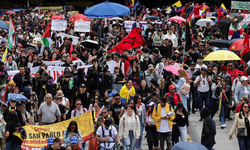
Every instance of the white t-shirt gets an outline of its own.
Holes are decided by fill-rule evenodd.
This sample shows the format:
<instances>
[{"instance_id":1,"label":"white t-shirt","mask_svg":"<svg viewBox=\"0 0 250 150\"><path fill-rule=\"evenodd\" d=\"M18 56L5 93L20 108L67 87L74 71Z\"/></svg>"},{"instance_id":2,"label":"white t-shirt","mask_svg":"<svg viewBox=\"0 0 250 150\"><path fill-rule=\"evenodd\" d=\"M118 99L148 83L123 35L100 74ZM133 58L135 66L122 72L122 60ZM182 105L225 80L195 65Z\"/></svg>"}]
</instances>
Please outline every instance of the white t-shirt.
<instances>
[{"instance_id":1,"label":"white t-shirt","mask_svg":"<svg viewBox=\"0 0 250 150\"><path fill-rule=\"evenodd\" d=\"M207 66L204 64L201 65L197 64L196 64L195 68L197 69L201 69L203 67L207 69Z\"/></svg>"},{"instance_id":2,"label":"white t-shirt","mask_svg":"<svg viewBox=\"0 0 250 150\"><path fill-rule=\"evenodd\" d=\"M127 116L128 126L129 124L129 130L132 131L133 130L132 121L132 116Z\"/></svg>"},{"instance_id":3,"label":"white t-shirt","mask_svg":"<svg viewBox=\"0 0 250 150\"><path fill-rule=\"evenodd\" d=\"M100 146L108 149L112 149L115 143L115 135L117 135L117 131L115 127L112 125L111 124L107 130L104 125L99 127L98 128L96 132L96 133L100 138L104 138L104 137L108 139L108 141L112 141L108 143L109 142L103 143L105 142L100 141ZM110 134L109 130L111 130L111 136L110 138ZM103 133L102 128L104 131L104 136Z\"/></svg>"},{"instance_id":4,"label":"white t-shirt","mask_svg":"<svg viewBox=\"0 0 250 150\"><path fill-rule=\"evenodd\" d=\"M209 82L207 81L207 77L203 78L202 75L198 76L197 76L195 80L195 83L200 79L198 78L202 78L202 79L198 84L198 88L197 88L199 92L208 92L209 90Z\"/></svg>"},{"instance_id":5,"label":"white t-shirt","mask_svg":"<svg viewBox=\"0 0 250 150\"><path fill-rule=\"evenodd\" d=\"M159 130L156 130L161 133L171 132L172 131L169 126L168 120L166 119L162 119L160 125ZM161 108L161 118L163 116L167 116L165 107L163 108Z\"/></svg>"},{"instance_id":6,"label":"white t-shirt","mask_svg":"<svg viewBox=\"0 0 250 150\"><path fill-rule=\"evenodd\" d=\"M69 100L65 97L63 97L62 100L61 104L65 106L66 106L66 104ZM69 114L68 113L69 110L66 110L65 108L65 114Z\"/></svg>"}]
</instances>

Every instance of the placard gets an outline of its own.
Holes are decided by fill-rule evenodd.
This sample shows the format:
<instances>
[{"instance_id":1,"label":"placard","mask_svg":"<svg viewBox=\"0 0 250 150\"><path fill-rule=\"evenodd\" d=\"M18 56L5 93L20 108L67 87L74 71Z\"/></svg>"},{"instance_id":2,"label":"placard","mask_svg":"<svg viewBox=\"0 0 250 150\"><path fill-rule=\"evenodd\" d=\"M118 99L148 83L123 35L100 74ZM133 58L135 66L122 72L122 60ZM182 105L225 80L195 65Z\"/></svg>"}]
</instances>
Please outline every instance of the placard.
<instances>
[{"instance_id":1,"label":"placard","mask_svg":"<svg viewBox=\"0 0 250 150\"><path fill-rule=\"evenodd\" d=\"M74 31L77 32L90 32L90 22L88 21L75 21L75 26Z\"/></svg>"},{"instance_id":2,"label":"placard","mask_svg":"<svg viewBox=\"0 0 250 150\"><path fill-rule=\"evenodd\" d=\"M51 30L60 31L64 31L66 29L67 25L67 21L65 20L52 20Z\"/></svg>"},{"instance_id":3,"label":"placard","mask_svg":"<svg viewBox=\"0 0 250 150\"><path fill-rule=\"evenodd\" d=\"M242 9L240 10L245 9L249 10L250 8L250 2L244 1L231 1L231 9Z\"/></svg>"}]
</instances>

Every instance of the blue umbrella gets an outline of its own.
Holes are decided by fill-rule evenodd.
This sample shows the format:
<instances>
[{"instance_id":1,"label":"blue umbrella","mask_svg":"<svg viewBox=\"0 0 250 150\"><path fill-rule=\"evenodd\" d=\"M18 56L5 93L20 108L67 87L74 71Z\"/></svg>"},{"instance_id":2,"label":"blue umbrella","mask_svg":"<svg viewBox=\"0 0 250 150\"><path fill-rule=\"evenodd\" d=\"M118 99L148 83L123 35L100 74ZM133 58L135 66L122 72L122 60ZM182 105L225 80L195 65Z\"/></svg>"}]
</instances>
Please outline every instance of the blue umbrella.
<instances>
[{"instance_id":1,"label":"blue umbrella","mask_svg":"<svg viewBox=\"0 0 250 150\"><path fill-rule=\"evenodd\" d=\"M7 29L9 29L9 25L5 22L2 20L0 20L0 28Z\"/></svg>"},{"instance_id":2,"label":"blue umbrella","mask_svg":"<svg viewBox=\"0 0 250 150\"><path fill-rule=\"evenodd\" d=\"M28 100L28 98L21 94L15 94L9 93L8 96L8 102L9 102L11 98L15 98L17 101L21 101Z\"/></svg>"},{"instance_id":3,"label":"blue umbrella","mask_svg":"<svg viewBox=\"0 0 250 150\"><path fill-rule=\"evenodd\" d=\"M22 10L18 9L13 9L12 11L16 12L20 12Z\"/></svg>"},{"instance_id":4,"label":"blue umbrella","mask_svg":"<svg viewBox=\"0 0 250 150\"><path fill-rule=\"evenodd\" d=\"M123 16L131 13L129 8L123 5L116 3L106 1L106 2L101 3L93 6L87 9L84 13L86 16L99 17L112 17Z\"/></svg>"},{"instance_id":5,"label":"blue umbrella","mask_svg":"<svg viewBox=\"0 0 250 150\"><path fill-rule=\"evenodd\" d=\"M176 143L172 149L173 150L206 150L208 149L204 146L198 143L192 142L178 142L177 145Z\"/></svg>"}]
</instances>

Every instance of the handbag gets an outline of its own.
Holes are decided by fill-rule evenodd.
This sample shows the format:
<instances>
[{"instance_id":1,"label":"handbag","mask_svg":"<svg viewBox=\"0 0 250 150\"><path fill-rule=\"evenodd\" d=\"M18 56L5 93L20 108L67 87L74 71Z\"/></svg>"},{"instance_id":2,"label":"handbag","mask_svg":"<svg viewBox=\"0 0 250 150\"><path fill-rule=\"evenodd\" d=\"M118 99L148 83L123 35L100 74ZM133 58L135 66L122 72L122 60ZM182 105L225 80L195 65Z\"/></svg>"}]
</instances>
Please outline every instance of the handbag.
<instances>
[{"instance_id":1,"label":"handbag","mask_svg":"<svg viewBox=\"0 0 250 150\"><path fill-rule=\"evenodd\" d=\"M190 84L184 83L179 91L179 93L180 93L186 96L187 95L189 94L190 90Z\"/></svg>"},{"instance_id":2,"label":"handbag","mask_svg":"<svg viewBox=\"0 0 250 150\"><path fill-rule=\"evenodd\" d=\"M245 128L238 128L237 137L241 137L245 136Z\"/></svg>"}]
</instances>

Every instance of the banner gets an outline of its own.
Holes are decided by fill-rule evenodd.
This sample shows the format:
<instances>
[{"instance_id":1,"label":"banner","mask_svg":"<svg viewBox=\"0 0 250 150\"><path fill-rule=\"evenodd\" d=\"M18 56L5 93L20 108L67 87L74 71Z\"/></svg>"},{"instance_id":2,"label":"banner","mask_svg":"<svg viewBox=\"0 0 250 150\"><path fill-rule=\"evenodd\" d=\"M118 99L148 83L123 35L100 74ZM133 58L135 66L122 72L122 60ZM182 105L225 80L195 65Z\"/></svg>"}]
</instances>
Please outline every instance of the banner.
<instances>
[{"instance_id":1,"label":"banner","mask_svg":"<svg viewBox=\"0 0 250 150\"><path fill-rule=\"evenodd\" d=\"M66 29L67 25L67 21L65 20L52 20L51 30L60 31L64 31Z\"/></svg>"},{"instance_id":2,"label":"banner","mask_svg":"<svg viewBox=\"0 0 250 150\"><path fill-rule=\"evenodd\" d=\"M231 9L242 9L240 10L245 9L249 10L250 8L250 2L244 1L231 1Z\"/></svg>"},{"instance_id":3,"label":"banner","mask_svg":"<svg viewBox=\"0 0 250 150\"><path fill-rule=\"evenodd\" d=\"M249 15L243 19L242 22L239 23L239 25L245 28L246 28L249 23L250 25L250 15Z\"/></svg>"},{"instance_id":4,"label":"banner","mask_svg":"<svg viewBox=\"0 0 250 150\"><path fill-rule=\"evenodd\" d=\"M75 21L74 27L74 31L77 32L90 32L90 22L88 21Z\"/></svg>"},{"instance_id":5,"label":"banner","mask_svg":"<svg viewBox=\"0 0 250 150\"><path fill-rule=\"evenodd\" d=\"M40 150L45 146L47 146L47 140L49 137L58 138L62 139L62 143L63 141L63 136L64 130L68 128L69 123L73 120L77 122L78 128L81 131L83 143L92 138L92 135L94 131L94 126L92 116L92 112L90 111L71 119L65 121L50 125L44 125L40 126L36 125L27 125L23 127L26 131L27 135L27 139L23 141L22 148L22 149L29 150Z\"/></svg>"},{"instance_id":6,"label":"banner","mask_svg":"<svg viewBox=\"0 0 250 150\"><path fill-rule=\"evenodd\" d=\"M206 18L212 17L212 13L210 12L206 12Z\"/></svg>"},{"instance_id":7,"label":"banner","mask_svg":"<svg viewBox=\"0 0 250 150\"><path fill-rule=\"evenodd\" d=\"M127 33L128 33L132 30L132 26L135 21L126 21L124 22L124 26L125 28ZM140 21L142 28L141 30L145 30L144 29L147 24L148 23L144 21ZM152 24L155 24L156 23L160 25L161 27L162 23L163 22L152 22Z\"/></svg>"},{"instance_id":8,"label":"banner","mask_svg":"<svg viewBox=\"0 0 250 150\"><path fill-rule=\"evenodd\" d=\"M9 81L12 80L15 74L19 73L18 69L17 71L7 71L9 79ZM30 75L33 77L37 76L36 75L36 73L39 69L39 65L38 67L30 68L31 72Z\"/></svg>"},{"instance_id":9,"label":"banner","mask_svg":"<svg viewBox=\"0 0 250 150\"><path fill-rule=\"evenodd\" d=\"M62 62L59 60L57 61L43 61L43 63L44 63L48 66L60 66L64 64L64 62ZM80 60L76 60L71 62L78 65L76 66L83 66L86 64Z\"/></svg>"},{"instance_id":10,"label":"banner","mask_svg":"<svg viewBox=\"0 0 250 150\"><path fill-rule=\"evenodd\" d=\"M68 37L72 38L72 43L73 45L77 45L78 43L78 41L79 37L73 36L63 33L59 33L58 32L57 37L61 37L62 40L62 42L64 37Z\"/></svg>"}]
</instances>

